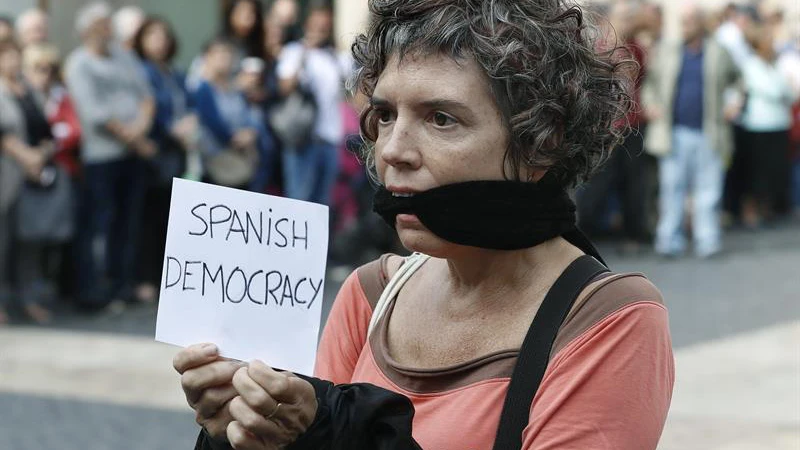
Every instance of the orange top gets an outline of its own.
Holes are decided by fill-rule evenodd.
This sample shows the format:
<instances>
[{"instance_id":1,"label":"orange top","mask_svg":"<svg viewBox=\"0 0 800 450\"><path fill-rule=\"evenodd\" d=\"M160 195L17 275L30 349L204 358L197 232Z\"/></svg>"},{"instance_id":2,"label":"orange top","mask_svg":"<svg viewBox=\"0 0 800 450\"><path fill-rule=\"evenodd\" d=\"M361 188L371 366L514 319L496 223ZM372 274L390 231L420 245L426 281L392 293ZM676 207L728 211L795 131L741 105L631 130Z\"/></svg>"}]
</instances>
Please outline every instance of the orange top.
<instances>
[{"instance_id":1,"label":"orange top","mask_svg":"<svg viewBox=\"0 0 800 450\"><path fill-rule=\"evenodd\" d=\"M523 449L549 450L553 449L638 450L655 449L663 428L670 402L674 378L674 368L667 314L658 291L643 276L635 274L611 275L606 274L586 288L559 331L547 370L531 407L530 421L523 434ZM518 351L497 352L457 366L431 370L419 370L398 365L387 352L386 337L393 304L369 337L367 331L373 307L386 281L385 270L377 270L376 262L361 268L346 280L335 301L320 343L316 366L316 376L340 384L366 382L400 393L410 398L415 408L413 436L424 450L491 450L512 371Z\"/></svg>"}]
</instances>

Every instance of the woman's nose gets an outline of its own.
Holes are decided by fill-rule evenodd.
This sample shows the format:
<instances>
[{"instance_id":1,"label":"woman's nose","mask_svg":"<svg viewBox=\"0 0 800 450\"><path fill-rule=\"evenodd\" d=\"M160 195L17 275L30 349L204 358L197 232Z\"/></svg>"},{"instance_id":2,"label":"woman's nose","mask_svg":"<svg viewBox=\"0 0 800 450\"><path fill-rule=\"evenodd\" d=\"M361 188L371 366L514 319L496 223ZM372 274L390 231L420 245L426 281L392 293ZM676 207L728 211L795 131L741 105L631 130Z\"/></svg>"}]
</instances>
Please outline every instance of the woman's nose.
<instances>
[{"instance_id":1,"label":"woman's nose","mask_svg":"<svg viewBox=\"0 0 800 450\"><path fill-rule=\"evenodd\" d=\"M399 169L413 170L420 167L422 160L422 156L419 147L419 143L414 131L414 125L407 120L398 117L391 129L386 131L390 134L384 140L380 139L376 146L380 157L386 164Z\"/></svg>"}]
</instances>

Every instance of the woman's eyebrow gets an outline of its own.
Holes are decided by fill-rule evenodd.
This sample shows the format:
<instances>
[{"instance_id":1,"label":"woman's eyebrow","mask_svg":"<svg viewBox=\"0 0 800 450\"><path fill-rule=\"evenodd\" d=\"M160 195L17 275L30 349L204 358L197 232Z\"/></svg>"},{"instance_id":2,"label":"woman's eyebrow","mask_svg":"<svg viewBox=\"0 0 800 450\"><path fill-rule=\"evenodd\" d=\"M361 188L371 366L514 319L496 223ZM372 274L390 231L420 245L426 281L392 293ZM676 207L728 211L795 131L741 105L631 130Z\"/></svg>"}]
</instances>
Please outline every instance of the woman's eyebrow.
<instances>
[{"instance_id":1,"label":"woman's eyebrow","mask_svg":"<svg viewBox=\"0 0 800 450\"><path fill-rule=\"evenodd\" d=\"M430 109L456 109L466 111L471 111L470 107L464 103L456 100L440 98L442 99L432 99L419 102L418 105ZM369 103L373 106L388 106L392 104L389 100L374 95L369 99Z\"/></svg>"},{"instance_id":2,"label":"woman's eyebrow","mask_svg":"<svg viewBox=\"0 0 800 450\"><path fill-rule=\"evenodd\" d=\"M385 107L390 105L390 102L387 100L373 95L369 100L370 105L374 107L377 106Z\"/></svg>"},{"instance_id":3,"label":"woman's eyebrow","mask_svg":"<svg viewBox=\"0 0 800 450\"><path fill-rule=\"evenodd\" d=\"M464 112L470 112L471 108L464 103L460 102L456 100L448 99L432 99L421 102L420 101L420 105L430 109L453 109L460 110Z\"/></svg>"}]
</instances>

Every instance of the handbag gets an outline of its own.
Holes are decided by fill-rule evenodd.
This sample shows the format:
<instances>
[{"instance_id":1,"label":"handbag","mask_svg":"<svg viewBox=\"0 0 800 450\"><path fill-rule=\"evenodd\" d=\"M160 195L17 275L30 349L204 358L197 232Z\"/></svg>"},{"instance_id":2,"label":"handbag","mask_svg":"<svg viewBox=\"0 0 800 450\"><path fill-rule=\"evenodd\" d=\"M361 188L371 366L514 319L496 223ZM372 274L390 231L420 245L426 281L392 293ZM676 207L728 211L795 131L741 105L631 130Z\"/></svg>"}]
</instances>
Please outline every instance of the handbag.
<instances>
[{"instance_id":1,"label":"handbag","mask_svg":"<svg viewBox=\"0 0 800 450\"><path fill-rule=\"evenodd\" d=\"M298 85L294 92L293 92L270 108L268 116L269 125L276 136L281 142L285 148L297 149L307 143L311 138L317 115L317 105L313 93L302 85Z\"/></svg>"},{"instance_id":2,"label":"handbag","mask_svg":"<svg viewBox=\"0 0 800 450\"><path fill-rule=\"evenodd\" d=\"M17 206L16 224L17 238L22 241L32 241L52 243L61 243L69 241L75 233L75 197L71 181L67 173L60 167L50 163L43 170L39 180L26 180L20 191Z\"/></svg>"},{"instance_id":3,"label":"handbag","mask_svg":"<svg viewBox=\"0 0 800 450\"><path fill-rule=\"evenodd\" d=\"M227 148L219 152L208 157L206 161L206 169L211 182L218 185L229 187L242 187L249 183L253 178L257 169L259 158L256 149L242 150L231 148Z\"/></svg>"}]
</instances>

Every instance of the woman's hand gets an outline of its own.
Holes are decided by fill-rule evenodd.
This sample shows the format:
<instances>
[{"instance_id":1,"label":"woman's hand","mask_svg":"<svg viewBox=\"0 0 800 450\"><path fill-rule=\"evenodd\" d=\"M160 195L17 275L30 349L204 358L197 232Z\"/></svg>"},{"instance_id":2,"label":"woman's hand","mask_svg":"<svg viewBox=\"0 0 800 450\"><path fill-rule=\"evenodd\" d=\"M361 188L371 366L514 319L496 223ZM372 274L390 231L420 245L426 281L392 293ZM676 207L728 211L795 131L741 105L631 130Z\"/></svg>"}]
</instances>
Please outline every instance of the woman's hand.
<instances>
[{"instance_id":1,"label":"woman's hand","mask_svg":"<svg viewBox=\"0 0 800 450\"><path fill-rule=\"evenodd\" d=\"M227 439L235 450L270 450L282 448L294 442L313 423L318 407L314 389L311 384L289 373L277 372L259 361L255 361L237 370L233 378L233 385L239 395L231 401L229 410L235 420L229 424L227 430Z\"/></svg>"},{"instance_id":2,"label":"woman's hand","mask_svg":"<svg viewBox=\"0 0 800 450\"><path fill-rule=\"evenodd\" d=\"M233 135L232 142L233 146L239 149L246 149L255 148L257 141L258 137L256 129L250 128L244 128L239 130Z\"/></svg>"},{"instance_id":3,"label":"woman's hand","mask_svg":"<svg viewBox=\"0 0 800 450\"><path fill-rule=\"evenodd\" d=\"M181 383L189 406L196 411L196 422L207 430L209 435L216 440L224 440L226 436L226 430L233 419L229 410L230 401L238 395L232 384L233 374L246 364L241 362L220 358L217 347L212 344L197 344L181 350L173 359L173 364L176 371L181 374Z\"/></svg>"}]
</instances>

